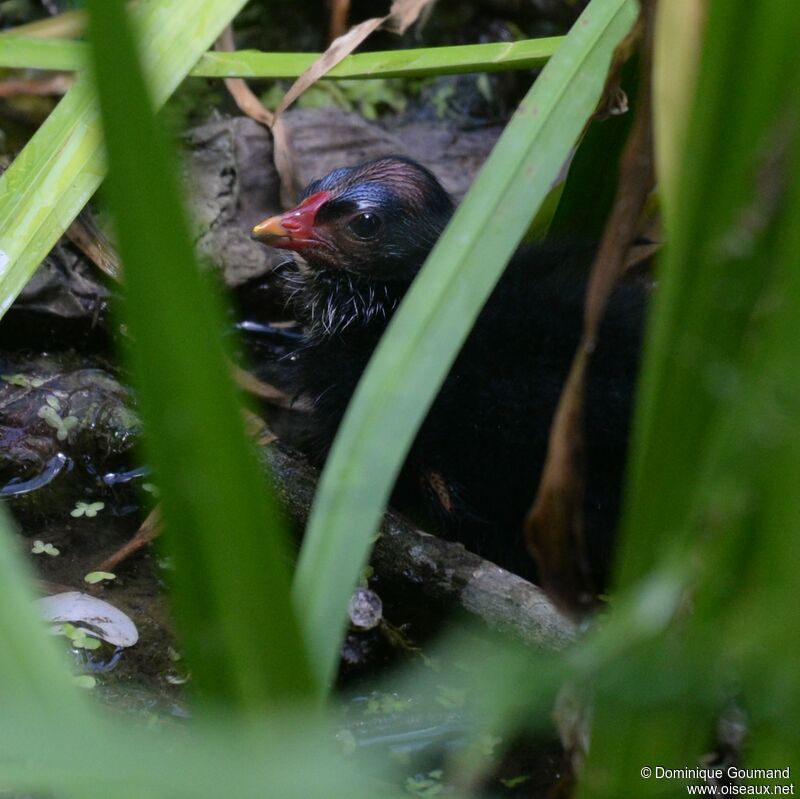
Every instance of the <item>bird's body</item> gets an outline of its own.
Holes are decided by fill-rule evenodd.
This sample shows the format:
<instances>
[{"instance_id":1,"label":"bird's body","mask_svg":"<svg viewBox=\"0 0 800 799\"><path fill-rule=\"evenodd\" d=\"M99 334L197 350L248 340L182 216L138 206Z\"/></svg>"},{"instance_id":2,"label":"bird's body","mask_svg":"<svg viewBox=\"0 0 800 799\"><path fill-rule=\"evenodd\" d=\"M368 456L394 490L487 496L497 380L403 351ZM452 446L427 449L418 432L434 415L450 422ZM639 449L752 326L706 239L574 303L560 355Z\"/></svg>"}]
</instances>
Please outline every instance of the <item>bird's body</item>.
<instances>
[{"instance_id":1,"label":"bird's body","mask_svg":"<svg viewBox=\"0 0 800 799\"><path fill-rule=\"evenodd\" d=\"M533 562L523 546L522 521L534 498L546 451L551 420L580 336L587 269L595 247L571 244L523 248L515 255L477 320L413 444L395 491L395 503L430 531L464 543L469 549L524 576L533 576ZM393 232L393 218L403 221L397 239L385 243L364 239L364 260L335 259L331 235L321 259L304 252L307 262L286 272L287 293L305 334L290 363L292 389L313 401L308 433L309 455L320 464L324 460L351 395L393 312L453 210L449 200L430 174L410 161L389 158L332 174L308 188L304 207L320 203L311 213L313 225L346 225L363 216L380 215L380 230L387 239ZM623 282L612 297L589 373L586 404L587 476L584 515L591 559L599 580L603 578L618 509L642 319L644 289L638 281ZM416 179L423 196L385 212L386 198ZM364 199L353 204L347 194L347 180ZM285 231L288 212L266 234ZM356 233L370 233L375 224L358 221ZM331 196L346 195L338 213ZM416 234L420 214L426 219L422 237ZM402 235L414 239L404 249ZM333 202L327 217L319 211ZM378 192L366 190L377 182Z\"/></svg>"}]
</instances>

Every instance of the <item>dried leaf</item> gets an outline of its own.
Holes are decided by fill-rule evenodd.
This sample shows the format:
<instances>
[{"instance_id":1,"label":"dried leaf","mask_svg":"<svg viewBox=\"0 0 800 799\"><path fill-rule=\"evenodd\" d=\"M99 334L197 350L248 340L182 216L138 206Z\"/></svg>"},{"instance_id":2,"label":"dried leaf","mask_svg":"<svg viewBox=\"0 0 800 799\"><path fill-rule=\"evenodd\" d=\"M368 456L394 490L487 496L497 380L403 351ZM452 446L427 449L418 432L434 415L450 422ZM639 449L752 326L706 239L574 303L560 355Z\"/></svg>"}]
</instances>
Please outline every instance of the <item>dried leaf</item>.
<instances>
[{"instance_id":1,"label":"dried leaf","mask_svg":"<svg viewBox=\"0 0 800 799\"><path fill-rule=\"evenodd\" d=\"M245 114L272 129L273 137L275 166L281 179L281 200L284 206L289 207L294 204L301 188L298 184L290 142L280 115L305 91L349 55L372 33L382 26L401 34L416 20L423 9L435 0L394 0L388 16L367 19L333 40L329 47L295 80L278 105L274 114L264 107L242 79L226 79L225 84L239 107ZM232 30L229 26L218 39L216 49L226 51L235 50Z\"/></svg>"},{"instance_id":2,"label":"dried leaf","mask_svg":"<svg viewBox=\"0 0 800 799\"><path fill-rule=\"evenodd\" d=\"M385 27L395 33L402 34L414 23L425 8L433 5L434 0L394 0L391 7L387 23Z\"/></svg>"},{"instance_id":3,"label":"dried leaf","mask_svg":"<svg viewBox=\"0 0 800 799\"><path fill-rule=\"evenodd\" d=\"M287 408L294 407L291 396L276 387L261 380L250 372L229 361L229 367L238 386L249 393L277 406Z\"/></svg>"},{"instance_id":4,"label":"dried leaf","mask_svg":"<svg viewBox=\"0 0 800 799\"><path fill-rule=\"evenodd\" d=\"M329 43L345 33L347 26L351 2L348 0L332 0L329 28Z\"/></svg>"},{"instance_id":5,"label":"dried leaf","mask_svg":"<svg viewBox=\"0 0 800 799\"><path fill-rule=\"evenodd\" d=\"M348 32L336 38L327 49L292 85L276 109L277 116L288 108L302 93L349 55L372 33L380 27L384 27L401 35L417 19L422 10L434 0L394 0L388 15L368 19L351 28Z\"/></svg>"},{"instance_id":6,"label":"dried leaf","mask_svg":"<svg viewBox=\"0 0 800 799\"><path fill-rule=\"evenodd\" d=\"M273 156L276 168L281 180L281 201L285 207L290 207L299 193L299 187L294 166L293 151L285 127L277 114L266 108L252 91L244 79L238 78L225 78L224 83L240 110L247 115L270 129L273 136ZM236 49L231 26L227 26L216 42L215 49L228 52Z\"/></svg>"},{"instance_id":7,"label":"dried leaf","mask_svg":"<svg viewBox=\"0 0 800 799\"><path fill-rule=\"evenodd\" d=\"M271 128L273 137L273 156L277 172L280 177L281 189L280 194L283 207L292 207L300 193L302 187L299 182L296 169L294 151L282 116L277 116Z\"/></svg>"},{"instance_id":8,"label":"dried leaf","mask_svg":"<svg viewBox=\"0 0 800 799\"><path fill-rule=\"evenodd\" d=\"M583 344L576 354L551 425L548 451L535 502L526 520L526 538L528 547L539 568L541 586L555 597L566 601L568 607L587 607L593 602L594 591L583 538L582 502L584 489L584 472L582 428L585 376L589 353Z\"/></svg>"},{"instance_id":9,"label":"dried leaf","mask_svg":"<svg viewBox=\"0 0 800 799\"><path fill-rule=\"evenodd\" d=\"M391 17L385 17L368 19L351 28L348 32L334 40L324 53L319 56L305 72L298 77L284 96L275 111L278 115L284 111L307 89L349 55L374 31Z\"/></svg>"},{"instance_id":10,"label":"dried leaf","mask_svg":"<svg viewBox=\"0 0 800 799\"><path fill-rule=\"evenodd\" d=\"M551 427L546 461L543 468L536 499L525 523L526 543L538 566L543 587L568 608L575 611L585 610L593 605L595 592L591 577L583 534L582 515L584 472L581 454L583 449L583 409L586 373L606 305L617 280L631 262L637 261L628 254L637 233L647 199L654 186L650 74L651 31L653 26L648 25L644 40L641 67L642 83L633 126L622 156L617 194L591 272L587 289L583 333Z\"/></svg>"},{"instance_id":11,"label":"dried leaf","mask_svg":"<svg viewBox=\"0 0 800 799\"><path fill-rule=\"evenodd\" d=\"M654 242L652 243L634 245L628 251L623 271L627 271L650 260L663 246L661 242Z\"/></svg>"},{"instance_id":12,"label":"dried leaf","mask_svg":"<svg viewBox=\"0 0 800 799\"><path fill-rule=\"evenodd\" d=\"M275 120L274 114L265 107L251 90L244 79L240 78L226 78L224 81L226 87L236 103L239 109L248 116L254 119L264 125L271 128Z\"/></svg>"},{"instance_id":13,"label":"dried leaf","mask_svg":"<svg viewBox=\"0 0 800 799\"><path fill-rule=\"evenodd\" d=\"M74 245L78 247L99 269L115 281L120 282L122 277L122 266L115 248L99 227L87 205L66 231L66 235Z\"/></svg>"},{"instance_id":14,"label":"dried leaf","mask_svg":"<svg viewBox=\"0 0 800 799\"><path fill-rule=\"evenodd\" d=\"M9 79L0 83L0 97L25 96L42 96L61 95L65 94L75 81L74 75L67 73L57 73L42 78L24 79Z\"/></svg>"},{"instance_id":15,"label":"dried leaf","mask_svg":"<svg viewBox=\"0 0 800 799\"><path fill-rule=\"evenodd\" d=\"M277 437L268 427L264 420L256 414L244 408L242 413L245 423L248 436L255 442L258 447L264 447L277 441Z\"/></svg>"}]
</instances>

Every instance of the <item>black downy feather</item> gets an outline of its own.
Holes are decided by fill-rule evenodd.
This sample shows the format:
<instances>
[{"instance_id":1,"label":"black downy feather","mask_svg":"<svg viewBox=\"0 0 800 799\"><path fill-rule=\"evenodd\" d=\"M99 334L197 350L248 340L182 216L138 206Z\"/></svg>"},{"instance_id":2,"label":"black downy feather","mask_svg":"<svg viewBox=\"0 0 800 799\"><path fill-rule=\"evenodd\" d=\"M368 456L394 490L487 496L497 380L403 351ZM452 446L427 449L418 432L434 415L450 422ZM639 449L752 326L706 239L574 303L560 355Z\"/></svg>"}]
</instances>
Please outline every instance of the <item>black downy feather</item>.
<instances>
[{"instance_id":1,"label":"black downy feather","mask_svg":"<svg viewBox=\"0 0 800 799\"><path fill-rule=\"evenodd\" d=\"M524 247L516 253L487 302L419 432L395 488L393 502L427 530L464 543L471 550L525 577L535 577L534 565L522 542L522 521L534 498L546 452L550 423L580 336L587 273L596 249L594 244L557 243ZM317 213L317 223L335 231L363 209L381 215L380 235L366 247L339 235L337 252L298 262L283 274L287 298L304 330L302 342L291 358L291 381L296 392L311 400L308 455L318 464L323 464L350 397L386 325L452 213L453 203L432 174L411 160L389 157L332 173L307 187L304 197L323 190L332 191L332 200ZM588 373L585 422L587 472L584 517L590 559L599 585L605 581L619 506L647 288L641 276L623 279L611 297Z\"/></svg>"}]
</instances>

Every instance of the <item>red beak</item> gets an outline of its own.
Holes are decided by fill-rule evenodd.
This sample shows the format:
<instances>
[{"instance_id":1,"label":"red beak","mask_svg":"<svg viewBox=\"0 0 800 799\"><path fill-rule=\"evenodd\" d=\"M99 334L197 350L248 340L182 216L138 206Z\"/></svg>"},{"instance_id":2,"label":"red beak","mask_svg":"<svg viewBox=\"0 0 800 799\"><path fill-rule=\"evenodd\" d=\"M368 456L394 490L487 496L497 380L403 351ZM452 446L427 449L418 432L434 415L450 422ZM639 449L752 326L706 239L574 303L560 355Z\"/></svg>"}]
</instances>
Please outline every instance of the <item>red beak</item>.
<instances>
[{"instance_id":1,"label":"red beak","mask_svg":"<svg viewBox=\"0 0 800 799\"><path fill-rule=\"evenodd\" d=\"M293 250L300 250L318 240L315 229L315 219L318 211L332 196L330 191L322 191L311 195L295 208L281 215L270 217L261 222L254 227L251 234L253 238L277 248Z\"/></svg>"}]
</instances>

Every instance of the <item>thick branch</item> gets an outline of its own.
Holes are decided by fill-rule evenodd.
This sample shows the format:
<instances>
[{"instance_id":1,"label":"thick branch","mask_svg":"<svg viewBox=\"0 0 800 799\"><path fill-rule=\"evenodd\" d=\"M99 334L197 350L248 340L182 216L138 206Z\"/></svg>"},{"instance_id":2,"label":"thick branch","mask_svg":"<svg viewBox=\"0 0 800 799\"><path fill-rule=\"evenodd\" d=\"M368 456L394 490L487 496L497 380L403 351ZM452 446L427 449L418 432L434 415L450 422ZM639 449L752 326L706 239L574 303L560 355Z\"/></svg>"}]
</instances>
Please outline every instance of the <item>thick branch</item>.
<instances>
[{"instance_id":1,"label":"thick branch","mask_svg":"<svg viewBox=\"0 0 800 799\"><path fill-rule=\"evenodd\" d=\"M560 612L542 590L519 577L469 552L460 544L451 543L422 532L398 514L387 511L372 555L372 564L378 573L395 584L404 585L436 602L455 603L493 628L505 630L521 640L551 649L561 649L575 637L575 625ZM316 488L317 472L301 456L280 443L272 443L261 448L263 461L272 475L274 487L288 513L302 524L306 522Z\"/></svg>"}]
</instances>

